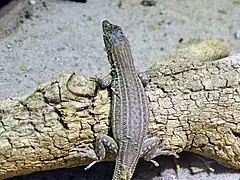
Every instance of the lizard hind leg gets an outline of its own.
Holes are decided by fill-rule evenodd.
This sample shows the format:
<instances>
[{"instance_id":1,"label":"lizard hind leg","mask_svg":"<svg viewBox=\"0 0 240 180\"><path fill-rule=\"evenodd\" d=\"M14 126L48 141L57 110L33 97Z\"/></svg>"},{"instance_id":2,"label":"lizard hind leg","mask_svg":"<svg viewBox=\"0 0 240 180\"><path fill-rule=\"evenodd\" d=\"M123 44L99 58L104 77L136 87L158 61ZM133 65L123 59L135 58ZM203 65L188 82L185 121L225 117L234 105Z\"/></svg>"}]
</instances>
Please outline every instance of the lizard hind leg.
<instances>
[{"instance_id":1,"label":"lizard hind leg","mask_svg":"<svg viewBox=\"0 0 240 180\"><path fill-rule=\"evenodd\" d=\"M115 140L111 137L105 134L98 134L96 140L95 146L95 150L97 155L101 161L105 158L105 147L107 147L107 148L115 153L117 153L118 149L118 146Z\"/></svg>"},{"instance_id":2,"label":"lizard hind leg","mask_svg":"<svg viewBox=\"0 0 240 180\"><path fill-rule=\"evenodd\" d=\"M174 156L175 158L179 158L179 157L176 153L171 150L170 150L167 148L161 147L163 148L159 148L159 144L161 141L161 139L157 137L153 137L145 139L143 145L141 155L144 159L144 160L152 162L154 165L154 166L158 167L159 165L156 161L152 160L156 157L161 155L168 156Z\"/></svg>"},{"instance_id":3,"label":"lizard hind leg","mask_svg":"<svg viewBox=\"0 0 240 180\"><path fill-rule=\"evenodd\" d=\"M115 154L116 152L117 154L118 146L115 140L111 137L104 134L98 134L96 138L95 149L96 156L98 157L98 160L96 160L89 164L85 169L86 170L93 166L96 163L102 161L105 157L106 152L105 147L106 147L110 150L112 150Z\"/></svg>"},{"instance_id":4,"label":"lizard hind leg","mask_svg":"<svg viewBox=\"0 0 240 180\"><path fill-rule=\"evenodd\" d=\"M104 134L97 134L95 146L95 151L97 158L98 159L94 161L88 165L85 169L86 170L87 170L92 167L92 166L98 162L102 161L105 157L106 152L105 150L106 146L109 150L111 150L115 153L117 153L118 148L117 144L114 139L109 136L108 136Z\"/></svg>"},{"instance_id":5,"label":"lizard hind leg","mask_svg":"<svg viewBox=\"0 0 240 180\"><path fill-rule=\"evenodd\" d=\"M114 139L109 136L108 136L105 134L97 134L96 139L95 145L95 149L88 149L86 150L74 148L71 150L76 151L78 152L74 154L72 152L70 155L70 159L71 157L74 158L74 157L89 158L95 160L89 164L86 168L83 169L87 170L90 169L92 166L98 162L102 161L105 157L106 152L105 148L107 147L107 148L115 153L117 153L118 149L118 146Z\"/></svg>"}]
</instances>

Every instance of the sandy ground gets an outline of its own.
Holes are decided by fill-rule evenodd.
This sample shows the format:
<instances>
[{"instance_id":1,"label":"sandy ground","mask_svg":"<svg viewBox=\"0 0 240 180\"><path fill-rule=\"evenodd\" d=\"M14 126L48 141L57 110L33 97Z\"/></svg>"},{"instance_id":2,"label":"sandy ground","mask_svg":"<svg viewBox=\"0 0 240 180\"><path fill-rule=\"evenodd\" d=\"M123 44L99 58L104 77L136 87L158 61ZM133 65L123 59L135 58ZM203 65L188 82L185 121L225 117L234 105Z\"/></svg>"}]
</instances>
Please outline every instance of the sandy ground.
<instances>
[{"instance_id":1,"label":"sandy ground","mask_svg":"<svg viewBox=\"0 0 240 180\"><path fill-rule=\"evenodd\" d=\"M34 6L34 12L30 19L25 19L16 31L0 41L0 99L4 99L12 96L19 96L24 94L33 92L39 83L52 80L58 76L61 72L75 72L79 75L85 75L89 76L98 75L106 75L109 71L109 66L104 49L102 38L101 21L107 19L121 26L124 30L131 43L136 66L140 71L144 71L151 64L161 59L175 49L189 42L197 40L214 39L220 39L228 43L232 52L240 52L240 40L236 40L233 35L240 27L240 4L239 0L201 0L197 1L187 0L172 0L164 1L158 0L155 6L148 7L140 5L140 1L134 0L130 1L124 0L120 1L106 0L90 0L86 3L80 3L61 0L46 0L46 5L39 0ZM83 171L83 167L76 168L37 173L26 176L13 178L26 180L35 179L61 179L68 180L72 179L89 180L110 179L114 168L114 163L109 163L104 162L98 164L87 172ZM215 172L211 173L204 172L193 175L190 174L188 168L194 162L198 162L198 167L204 165L190 154L186 153L181 155L180 163L183 167L179 173L179 179L198 180L208 179L229 180L240 180L240 173L230 170L219 165L213 165ZM153 180L168 180L177 178L174 172L174 162L172 158L168 157L161 157L157 159L161 163L161 167L157 168L146 162L140 161L133 179L138 180L152 179Z\"/></svg>"}]
</instances>

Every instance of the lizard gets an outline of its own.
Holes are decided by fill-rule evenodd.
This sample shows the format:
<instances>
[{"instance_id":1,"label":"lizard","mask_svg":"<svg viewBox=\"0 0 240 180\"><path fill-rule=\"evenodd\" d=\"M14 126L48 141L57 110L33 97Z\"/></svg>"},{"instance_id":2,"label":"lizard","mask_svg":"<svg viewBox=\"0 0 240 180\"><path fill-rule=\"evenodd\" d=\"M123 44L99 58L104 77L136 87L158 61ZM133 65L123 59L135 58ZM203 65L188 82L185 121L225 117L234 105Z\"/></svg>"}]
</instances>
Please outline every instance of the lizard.
<instances>
[{"instance_id":1,"label":"lizard","mask_svg":"<svg viewBox=\"0 0 240 180\"><path fill-rule=\"evenodd\" d=\"M160 165L152 159L160 155L172 155L178 158L177 154L168 150L164 150L164 148L159 148L159 144L163 140L158 137L153 137L147 138L149 119L149 112L148 101L144 87L148 79L142 74L138 74L134 66L133 56L132 56L130 44L121 27L111 23L107 20L102 20L103 38L108 59L111 66L111 72L106 78L97 80L102 88L110 87L111 91L111 115L110 120L113 137L100 133L96 135L95 150L93 151L85 151L85 157L96 159L86 167L85 171L91 167L97 162L102 161L105 157L105 147L117 154L114 172L113 175L112 180L131 180L139 158L143 158L147 161L151 162L156 166Z\"/></svg>"}]
</instances>

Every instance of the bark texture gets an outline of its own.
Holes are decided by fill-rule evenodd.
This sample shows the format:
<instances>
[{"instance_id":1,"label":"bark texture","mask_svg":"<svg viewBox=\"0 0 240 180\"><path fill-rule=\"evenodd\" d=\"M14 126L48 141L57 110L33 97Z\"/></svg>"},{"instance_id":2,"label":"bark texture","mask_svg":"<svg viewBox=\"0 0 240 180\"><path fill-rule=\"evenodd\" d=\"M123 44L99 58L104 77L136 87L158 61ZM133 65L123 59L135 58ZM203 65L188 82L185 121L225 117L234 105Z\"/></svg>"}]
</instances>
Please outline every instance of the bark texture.
<instances>
[{"instance_id":1,"label":"bark texture","mask_svg":"<svg viewBox=\"0 0 240 180\"><path fill-rule=\"evenodd\" d=\"M163 138L162 146L171 148L174 152L190 151L213 159L226 166L240 170L240 56L233 56L217 60L228 55L228 49L223 43L216 41L206 41L195 45L191 45L175 53L165 60L159 61L151 67L148 72L152 80L146 89L150 104L150 115L149 136L153 135ZM108 91L98 89L96 84L90 77L79 77L74 75L62 74L56 81L43 83L34 93L20 97L0 101L0 179L30 173L36 171L47 170L65 167L71 167L88 164L92 160L85 158L69 158L69 153L74 146L82 149L93 148L96 132L108 133L110 129L109 124L110 100ZM106 160L114 160L114 154L108 153ZM71 88L75 93L71 93L67 87Z\"/></svg>"}]
</instances>

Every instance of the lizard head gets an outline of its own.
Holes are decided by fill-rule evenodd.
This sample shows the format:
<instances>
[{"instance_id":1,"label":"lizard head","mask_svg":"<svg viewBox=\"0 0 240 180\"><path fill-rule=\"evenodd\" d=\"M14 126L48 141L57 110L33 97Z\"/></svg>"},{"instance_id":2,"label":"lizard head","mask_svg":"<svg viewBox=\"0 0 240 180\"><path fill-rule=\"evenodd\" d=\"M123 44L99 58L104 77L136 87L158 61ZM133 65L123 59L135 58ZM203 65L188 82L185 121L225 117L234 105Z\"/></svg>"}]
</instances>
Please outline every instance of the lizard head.
<instances>
[{"instance_id":1,"label":"lizard head","mask_svg":"<svg viewBox=\"0 0 240 180\"><path fill-rule=\"evenodd\" d=\"M115 25L111 23L107 20L103 20L102 24L103 32L103 38L105 45L107 51L111 49L111 47L116 46L122 43L124 43L128 41L123 32L123 31L120 26Z\"/></svg>"}]
</instances>

